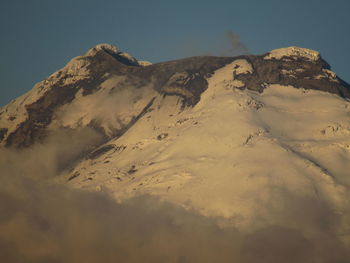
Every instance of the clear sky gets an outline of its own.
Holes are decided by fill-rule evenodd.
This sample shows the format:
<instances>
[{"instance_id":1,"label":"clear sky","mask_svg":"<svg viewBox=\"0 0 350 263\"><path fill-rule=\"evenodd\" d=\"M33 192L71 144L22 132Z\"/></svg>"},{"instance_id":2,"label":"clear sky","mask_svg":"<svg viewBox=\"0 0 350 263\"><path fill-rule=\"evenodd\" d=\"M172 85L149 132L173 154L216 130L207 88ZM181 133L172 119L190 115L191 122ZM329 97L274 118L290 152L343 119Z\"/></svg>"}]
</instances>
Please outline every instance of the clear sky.
<instances>
[{"instance_id":1,"label":"clear sky","mask_svg":"<svg viewBox=\"0 0 350 263\"><path fill-rule=\"evenodd\" d=\"M123 1L97 0L2 0L0 8L0 92L0 105L4 105L14 98L31 89L33 85L65 65L73 57L80 55L98 43L110 43L140 59L155 62L171 60L193 55L230 55L229 40L225 33L230 32L238 35L251 54L263 54L272 49L294 45L318 50L332 66L333 70L343 79L350 83L350 0L227 0L217 1L201 0L170 0L155 1L149 0L127 0Z\"/></svg>"}]
</instances>

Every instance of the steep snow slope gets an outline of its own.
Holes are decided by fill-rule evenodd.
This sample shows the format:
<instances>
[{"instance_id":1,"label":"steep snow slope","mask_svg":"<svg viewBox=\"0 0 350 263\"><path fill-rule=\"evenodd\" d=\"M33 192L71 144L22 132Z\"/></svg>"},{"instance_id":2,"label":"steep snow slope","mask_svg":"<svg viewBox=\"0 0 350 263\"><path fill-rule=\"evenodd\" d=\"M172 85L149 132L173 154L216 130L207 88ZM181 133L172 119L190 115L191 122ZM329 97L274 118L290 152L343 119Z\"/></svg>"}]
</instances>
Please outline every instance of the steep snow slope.
<instances>
[{"instance_id":1,"label":"steep snow slope","mask_svg":"<svg viewBox=\"0 0 350 263\"><path fill-rule=\"evenodd\" d=\"M109 192L119 200L136 195L147 193L199 211L205 215L223 217L243 228L248 227L260 217L264 218L263 224L275 224L277 219L271 212L271 208L283 208L285 201L279 191L288 192L294 196L324 201L330 204L336 212L344 216L343 222L339 223L339 232L349 228L350 219L345 212L349 206L350 166L350 102L336 95L314 90L298 89L294 87L275 84L266 86L262 93L249 90L240 90L244 84L239 79L239 75L252 73L253 69L248 61L239 59L217 70L208 80L208 89L201 95L200 100L193 108L182 108L178 96L157 97L145 115L120 137L109 141L93 152L65 175L65 180L74 187Z\"/></svg>"}]
</instances>

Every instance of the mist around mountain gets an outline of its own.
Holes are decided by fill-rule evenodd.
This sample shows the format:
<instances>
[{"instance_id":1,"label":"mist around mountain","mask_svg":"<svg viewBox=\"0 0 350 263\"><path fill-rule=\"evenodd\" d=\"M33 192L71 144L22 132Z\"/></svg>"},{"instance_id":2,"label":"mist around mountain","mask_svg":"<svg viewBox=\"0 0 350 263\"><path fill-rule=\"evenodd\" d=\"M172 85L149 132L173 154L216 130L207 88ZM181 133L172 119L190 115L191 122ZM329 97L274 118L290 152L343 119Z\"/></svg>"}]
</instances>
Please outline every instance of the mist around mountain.
<instances>
[{"instance_id":1,"label":"mist around mountain","mask_svg":"<svg viewBox=\"0 0 350 263\"><path fill-rule=\"evenodd\" d=\"M196 57L156 64L140 61L108 44L102 44L71 60L66 66L38 84L30 91L0 109L0 168L0 259L5 262L291 262L350 262L350 212L349 208L350 162L350 85L340 79L317 51L295 47L278 49L262 55L246 55L235 57Z\"/></svg>"}]
</instances>

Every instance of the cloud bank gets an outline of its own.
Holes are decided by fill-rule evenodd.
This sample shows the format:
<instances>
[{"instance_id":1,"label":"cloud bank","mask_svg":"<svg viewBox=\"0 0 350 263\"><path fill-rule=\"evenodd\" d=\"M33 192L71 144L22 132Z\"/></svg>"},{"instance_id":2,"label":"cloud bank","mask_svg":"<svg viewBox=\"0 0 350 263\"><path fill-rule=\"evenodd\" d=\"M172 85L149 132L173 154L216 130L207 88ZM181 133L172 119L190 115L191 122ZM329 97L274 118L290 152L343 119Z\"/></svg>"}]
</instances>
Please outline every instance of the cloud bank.
<instances>
[{"instance_id":1,"label":"cloud bank","mask_svg":"<svg viewBox=\"0 0 350 263\"><path fill-rule=\"evenodd\" d=\"M55 182L61 169L69 167L68 159L77 158L97 137L91 130L81 130L79 136L63 133L54 135L45 142L30 149L19 151L4 149L0 150L0 262L16 262L56 263L85 262L236 262L240 263L315 262L325 263L334 262L350 262L350 253L344 242L343 237L337 230L342 218L327 202L309 197L302 197L283 189L272 189L275 198L282 200L283 206L276 207L269 203L261 203L261 211L256 211L256 218L250 229L243 231L232 226L221 226L225 219L204 217L195 211L190 211L149 196L140 196L118 204L105 194L71 189ZM268 223L267 216L273 218L274 225Z\"/></svg>"}]
</instances>

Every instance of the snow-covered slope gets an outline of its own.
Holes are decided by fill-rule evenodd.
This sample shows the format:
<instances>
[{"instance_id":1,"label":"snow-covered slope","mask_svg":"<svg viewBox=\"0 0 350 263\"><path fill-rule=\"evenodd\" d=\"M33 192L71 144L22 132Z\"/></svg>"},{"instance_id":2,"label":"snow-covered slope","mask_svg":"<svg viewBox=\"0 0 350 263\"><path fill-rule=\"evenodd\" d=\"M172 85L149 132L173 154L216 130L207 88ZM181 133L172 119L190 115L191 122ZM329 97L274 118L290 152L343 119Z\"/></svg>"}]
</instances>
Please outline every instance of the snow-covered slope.
<instances>
[{"instance_id":1,"label":"snow-covered slope","mask_svg":"<svg viewBox=\"0 0 350 263\"><path fill-rule=\"evenodd\" d=\"M349 207L350 166L350 102L336 95L314 90L297 89L291 86L268 85L263 93L237 89L243 84L232 78L233 72L237 75L251 71L249 65L241 60L229 64L218 70L208 80L209 86L196 106L182 110L176 97L157 98L149 111L122 136L106 143L77 165L65 177L68 183L75 187L110 192L119 200L141 194L151 194L181 205L199 210L205 215L229 218L237 225L242 227L249 226L260 215L262 203L270 203L277 207L284 205L277 190L282 189L300 197L327 200L340 214ZM339 225L340 229L348 229L350 218L345 216L343 225ZM271 225L276 219L264 214Z\"/></svg>"}]
</instances>

